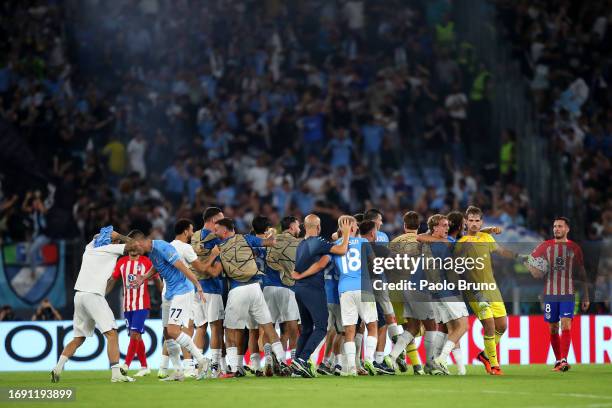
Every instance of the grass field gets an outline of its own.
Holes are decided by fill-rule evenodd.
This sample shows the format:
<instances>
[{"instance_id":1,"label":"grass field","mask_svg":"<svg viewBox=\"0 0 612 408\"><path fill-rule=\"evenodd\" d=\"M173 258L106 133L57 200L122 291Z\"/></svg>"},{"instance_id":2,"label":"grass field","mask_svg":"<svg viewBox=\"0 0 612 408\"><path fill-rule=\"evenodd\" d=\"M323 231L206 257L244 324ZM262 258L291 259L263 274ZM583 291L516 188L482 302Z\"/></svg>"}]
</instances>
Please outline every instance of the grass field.
<instances>
[{"instance_id":1,"label":"grass field","mask_svg":"<svg viewBox=\"0 0 612 408\"><path fill-rule=\"evenodd\" d=\"M324 377L313 379L289 378L260 378L252 377L198 381L188 379L183 383L161 383L153 376L139 379L134 383L111 384L109 371L64 371L60 384L51 384L48 372L0 373L0 387L73 387L76 391L76 401L63 403L68 406L117 408L142 407L244 407L248 408L271 407L361 407L384 408L391 406L406 407L507 407L586 407L597 408L612 407L612 365L576 365L567 373L550 372L549 365L505 366L505 377L487 376L481 366L468 367L468 375L464 377L457 376L439 377L406 375L350 378ZM0 402L0 406L30 407L49 407L49 403L14 403Z\"/></svg>"}]
</instances>

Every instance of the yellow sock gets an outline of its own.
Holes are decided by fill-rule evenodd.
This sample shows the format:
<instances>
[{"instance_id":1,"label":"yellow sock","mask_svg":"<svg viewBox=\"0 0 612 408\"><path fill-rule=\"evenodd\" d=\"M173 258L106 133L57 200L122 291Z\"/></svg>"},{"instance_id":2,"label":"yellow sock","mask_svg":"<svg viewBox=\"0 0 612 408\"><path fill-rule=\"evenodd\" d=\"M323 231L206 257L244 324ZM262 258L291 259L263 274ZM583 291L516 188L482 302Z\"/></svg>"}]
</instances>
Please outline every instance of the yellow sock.
<instances>
[{"instance_id":1,"label":"yellow sock","mask_svg":"<svg viewBox=\"0 0 612 408\"><path fill-rule=\"evenodd\" d=\"M500 343L500 340L503 335L503 332L501 333L496 330L495 333L495 341L496 345Z\"/></svg>"},{"instance_id":2,"label":"yellow sock","mask_svg":"<svg viewBox=\"0 0 612 408\"><path fill-rule=\"evenodd\" d=\"M406 348L406 352L409 358L412 365L421 365L421 363L419 355L417 349L416 345L413 340Z\"/></svg>"},{"instance_id":3,"label":"yellow sock","mask_svg":"<svg viewBox=\"0 0 612 408\"><path fill-rule=\"evenodd\" d=\"M488 336L484 335L484 344L486 353L490 363L492 367L498 367L499 365L497 358L496 349L496 340L495 336Z\"/></svg>"}]
</instances>

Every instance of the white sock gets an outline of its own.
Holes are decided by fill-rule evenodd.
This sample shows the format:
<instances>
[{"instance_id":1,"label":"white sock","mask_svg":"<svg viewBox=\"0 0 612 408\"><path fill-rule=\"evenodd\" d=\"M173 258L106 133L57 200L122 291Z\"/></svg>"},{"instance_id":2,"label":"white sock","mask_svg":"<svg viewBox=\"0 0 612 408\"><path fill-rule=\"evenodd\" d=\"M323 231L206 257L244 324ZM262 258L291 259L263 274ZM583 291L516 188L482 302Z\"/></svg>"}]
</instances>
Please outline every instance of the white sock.
<instances>
[{"instance_id":1,"label":"white sock","mask_svg":"<svg viewBox=\"0 0 612 408\"><path fill-rule=\"evenodd\" d=\"M292 361L295 360L296 354L296 349L291 349L290 352L290 357Z\"/></svg>"},{"instance_id":2,"label":"white sock","mask_svg":"<svg viewBox=\"0 0 612 408\"><path fill-rule=\"evenodd\" d=\"M211 349L211 363L214 364L219 364L220 358L221 360L222 353L221 349Z\"/></svg>"},{"instance_id":3,"label":"white sock","mask_svg":"<svg viewBox=\"0 0 612 408\"><path fill-rule=\"evenodd\" d=\"M237 355L237 366L240 367L244 367L244 355Z\"/></svg>"},{"instance_id":4,"label":"white sock","mask_svg":"<svg viewBox=\"0 0 612 408\"><path fill-rule=\"evenodd\" d=\"M374 356L377 346L378 341L377 337L371 336L367 336L366 338L364 354L364 360L371 362L375 361L374 360Z\"/></svg>"},{"instance_id":5,"label":"white sock","mask_svg":"<svg viewBox=\"0 0 612 408\"><path fill-rule=\"evenodd\" d=\"M227 348L226 350L226 355L224 358L222 354L219 361L221 371L226 372L228 372L227 368Z\"/></svg>"},{"instance_id":6,"label":"white sock","mask_svg":"<svg viewBox=\"0 0 612 408\"><path fill-rule=\"evenodd\" d=\"M181 349L179 344L173 339L166 339L166 347L168 351L169 357L174 367L177 371L182 372L183 368L180 357L180 353Z\"/></svg>"},{"instance_id":7,"label":"white sock","mask_svg":"<svg viewBox=\"0 0 612 408\"><path fill-rule=\"evenodd\" d=\"M195 345L191 337L190 337L184 333L182 333L177 337L176 341L180 346L184 348L199 362L203 359L203 355L199 351L199 350Z\"/></svg>"},{"instance_id":8,"label":"white sock","mask_svg":"<svg viewBox=\"0 0 612 408\"><path fill-rule=\"evenodd\" d=\"M343 346L345 357L346 355L346 360L347 362L346 367L348 372L349 372L356 367L356 343L354 342L345 342Z\"/></svg>"},{"instance_id":9,"label":"white sock","mask_svg":"<svg viewBox=\"0 0 612 408\"><path fill-rule=\"evenodd\" d=\"M443 332L437 331L436 333L435 331L434 344L434 354L435 356L439 356L442 351L442 349L444 346L448 337L448 334Z\"/></svg>"},{"instance_id":10,"label":"white sock","mask_svg":"<svg viewBox=\"0 0 612 408\"><path fill-rule=\"evenodd\" d=\"M261 366L261 358L259 353L253 353L250 355L251 363L251 368L255 370L259 370Z\"/></svg>"},{"instance_id":11,"label":"white sock","mask_svg":"<svg viewBox=\"0 0 612 408\"><path fill-rule=\"evenodd\" d=\"M193 359L183 359L183 366L188 370L192 368L194 366Z\"/></svg>"},{"instance_id":12,"label":"white sock","mask_svg":"<svg viewBox=\"0 0 612 408\"><path fill-rule=\"evenodd\" d=\"M111 366L112 377L119 377L122 375L120 371L119 364L120 363L118 363Z\"/></svg>"},{"instance_id":13,"label":"white sock","mask_svg":"<svg viewBox=\"0 0 612 408\"><path fill-rule=\"evenodd\" d=\"M463 354L461 349L458 344L457 344L455 348L452 351L453 356L455 360L457 367L460 372L464 370L465 368L463 360Z\"/></svg>"},{"instance_id":14,"label":"white sock","mask_svg":"<svg viewBox=\"0 0 612 408\"><path fill-rule=\"evenodd\" d=\"M401 335L403 333L403 329L402 326L401 326L396 323L393 323L389 324L387 329L388 335L392 340L397 336Z\"/></svg>"},{"instance_id":15,"label":"white sock","mask_svg":"<svg viewBox=\"0 0 612 408\"><path fill-rule=\"evenodd\" d=\"M63 355L60 355L60 356L57 363L55 367L55 371L58 373L60 373L63 371L65 363L69 360L69 358Z\"/></svg>"},{"instance_id":16,"label":"white sock","mask_svg":"<svg viewBox=\"0 0 612 408\"><path fill-rule=\"evenodd\" d=\"M377 363L381 364L383 361L385 354L384 356L384 352L380 352L378 351L376 352L375 353L375 359L376 363Z\"/></svg>"},{"instance_id":17,"label":"white sock","mask_svg":"<svg viewBox=\"0 0 612 408\"><path fill-rule=\"evenodd\" d=\"M271 346L272 351L280 363L280 361L285 361L285 356L286 354L282 345L280 341L274 342Z\"/></svg>"},{"instance_id":18,"label":"white sock","mask_svg":"<svg viewBox=\"0 0 612 408\"><path fill-rule=\"evenodd\" d=\"M238 360L237 347L227 347L226 350L226 359L229 366L230 371L234 373L235 373L238 367Z\"/></svg>"},{"instance_id":19,"label":"white sock","mask_svg":"<svg viewBox=\"0 0 612 408\"><path fill-rule=\"evenodd\" d=\"M336 357L336 361L334 367L337 365L338 365L341 367L345 367L347 363L346 364L346 360L347 362L345 354L338 354Z\"/></svg>"},{"instance_id":20,"label":"white sock","mask_svg":"<svg viewBox=\"0 0 612 408\"><path fill-rule=\"evenodd\" d=\"M403 352L408 344L414 339L414 335L408 331L404 331L402 334L397 337L396 342L393 346L390 354L391 358L395 361L399 355Z\"/></svg>"},{"instance_id":21,"label":"white sock","mask_svg":"<svg viewBox=\"0 0 612 408\"><path fill-rule=\"evenodd\" d=\"M169 363L169 356L167 355L162 354L161 359L160 365L160 369L168 369Z\"/></svg>"},{"instance_id":22,"label":"white sock","mask_svg":"<svg viewBox=\"0 0 612 408\"><path fill-rule=\"evenodd\" d=\"M355 360L355 365L357 366L361 364L362 346L363 338L363 334L359 333L358 332L355 336L355 342L354 340L355 346L355 354L354 352Z\"/></svg>"},{"instance_id":23,"label":"white sock","mask_svg":"<svg viewBox=\"0 0 612 408\"><path fill-rule=\"evenodd\" d=\"M436 335L434 331L426 331L423 337L424 337L424 343L426 354L426 360L427 362L431 362L435 357L435 347L434 340Z\"/></svg>"},{"instance_id":24,"label":"white sock","mask_svg":"<svg viewBox=\"0 0 612 408\"><path fill-rule=\"evenodd\" d=\"M444 345L440 354L440 357L444 363L446 363L450 354L454 348L455 347L455 343L449 340L447 340Z\"/></svg>"},{"instance_id":25,"label":"white sock","mask_svg":"<svg viewBox=\"0 0 612 408\"><path fill-rule=\"evenodd\" d=\"M272 364L272 356L271 358L272 349L270 343L265 343L264 346L264 351L265 361L268 365Z\"/></svg>"}]
</instances>

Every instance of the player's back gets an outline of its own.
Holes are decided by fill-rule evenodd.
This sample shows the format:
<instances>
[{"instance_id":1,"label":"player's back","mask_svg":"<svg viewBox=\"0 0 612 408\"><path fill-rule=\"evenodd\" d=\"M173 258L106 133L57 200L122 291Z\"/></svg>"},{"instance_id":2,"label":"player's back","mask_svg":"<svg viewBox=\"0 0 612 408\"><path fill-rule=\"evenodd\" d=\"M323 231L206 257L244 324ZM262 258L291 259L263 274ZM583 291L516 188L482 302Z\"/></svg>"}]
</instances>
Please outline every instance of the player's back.
<instances>
[{"instance_id":1,"label":"player's back","mask_svg":"<svg viewBox=\"0 0 612 408\"><path fill-rule=\"evenodd\" d=\"M165 295L166 299L170 299L175 295L187 293L194 290L194 286L181 271L174 266L175 262L180 261L180 256L175 248L168 242L161 240L152 240L152 249L149 255L149 258L159 274L164 280L166 288Z\"/></svg>"},{"instance_id":2,"label":"player's back","mask_svg":"<svg viewBox=\"0 0 612 408\"><path fill-rule=\"evenodd\" d=\"M305 272L309 267L320 259L324 255L328 254L333 245L332 243L318 236L313 236L302 240L298 245L296 251L296 257L295 270L300 273ZM295 287L304 287L308 286L315 287L320 289L324 289L324 278L323 274L319 272L311 276L296 281Z\"/></svg>"},{"instance_id":3,"label":"player's back","mask_svg":"<svg viewBox=\"0 0 612 408\"><path fill-rule=\"evenodd\" d=\"M94 247L94 241L91 241L86 247L82 259L81 267L75 285L74 289L83 292L95 293L104 296L107 282L113 273L118 257L122 255L125 248L125 244L112 244Z\"/></svg>"},{"instance_id":4,"label":"player's back","mask_svg":"<svg viewBox=\"0 0 612 408\"><path fill-rule=\"evenodd\" d=\"M202 261L207 261L210 254L211 250L222 241L210 230L203 228L203 229L196 231L192 237L191 242L195 252L198 254L198 258ZM200 279L200 283L205 293L217 294L222 295L224 283L222 274L216 277L211 277L200 275L199 276L196 271L196 275Z\"/></svg>"},{"instance_id":5,"label":"player's back","mask_svg":"<svg viewBox=\"0 0 612 408\"><path fill-rule=\"evenodd\" d=\"M357 237L350 237L349 242L348 249L345 255L334 255L333 259L339 275L339 282L338 289L339 293L343 293L349 291L361 290L362 276L362 259L366 258L368 254L369 243L365 238ZM338 240L335 244L340 244L342 240Z\"/></svg>"}]
</instances>

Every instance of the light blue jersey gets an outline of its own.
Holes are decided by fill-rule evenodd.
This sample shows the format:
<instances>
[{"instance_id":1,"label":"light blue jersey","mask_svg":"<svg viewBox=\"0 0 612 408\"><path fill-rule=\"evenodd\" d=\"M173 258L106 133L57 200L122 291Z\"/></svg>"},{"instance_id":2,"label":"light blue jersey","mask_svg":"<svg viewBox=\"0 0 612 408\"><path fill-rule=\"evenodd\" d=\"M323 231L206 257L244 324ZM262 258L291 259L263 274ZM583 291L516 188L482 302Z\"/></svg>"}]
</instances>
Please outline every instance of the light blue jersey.
<instances>
[{"instance_id":1,"label":"light blue jersey","mask_svg":"<svg viewBox=\"0 0 612 408\"><path fill-rule=\"evenodd\" d=\"M362 262L367 262L367 257L371 250L370 244L365 238L357 237L350 237L349 242L348 249L346 254L341 256L337 255L332 256L339 275L338 292L341 294L348 291L356 291L361 290L362 276ZM338 240L335 244L340 244L342 240Z\"/></svg>"},{"instance_id":2,"label":"light blue jersey","mask_svg":"<svg viewBox=\"0 0 612 408\"><path fill-rule=\"evenodd\" d=\"M181 271L173 265L180 260L180 256L174 247L168 242L161 240L152 240L152 249L148 255L152 263L156 270L163 279L166 286L165 295L166 300L171 300L174 296L192 292L194 291L194 286Z\"/></svg>"},{"instance_id":3,"label":"light blue jersey","mask_svg":"<svg viewBox=\"0 0 612 408\"><path fill-rule=\"evenodd\" d=\"M376 242L384 243L388 243L389 241L389 239L386 233L382 231L377 231L376 238Z\"/></svg>"}]
</instances>

